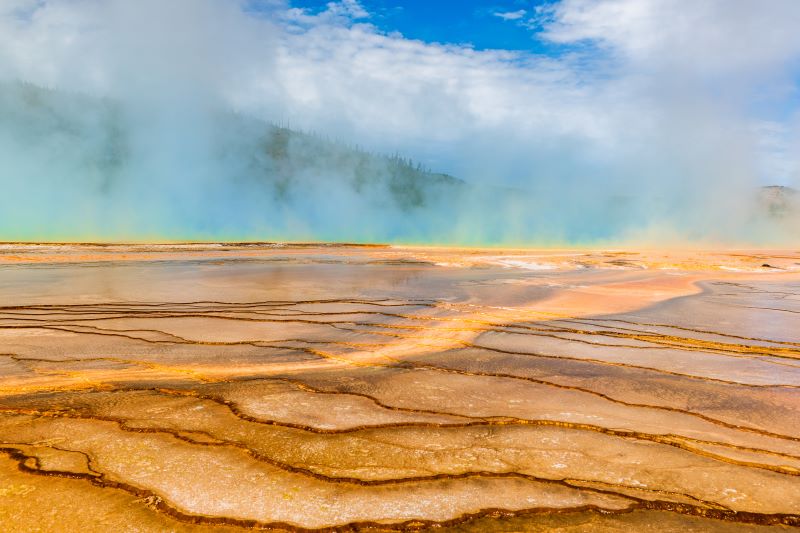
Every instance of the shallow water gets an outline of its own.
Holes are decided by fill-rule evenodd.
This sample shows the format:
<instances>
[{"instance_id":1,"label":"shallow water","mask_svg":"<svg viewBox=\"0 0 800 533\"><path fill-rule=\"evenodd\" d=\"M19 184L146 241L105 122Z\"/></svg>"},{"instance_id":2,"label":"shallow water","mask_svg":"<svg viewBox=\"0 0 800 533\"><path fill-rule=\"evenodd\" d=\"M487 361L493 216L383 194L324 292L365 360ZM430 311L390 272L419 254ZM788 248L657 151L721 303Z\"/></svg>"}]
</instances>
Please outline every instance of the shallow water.
<instances>
[{"instance_id":1,"label":"shallow water","mask_svg":"<svg viewBox=\"0 0 800 533\"><path fill-rule=\"evenodd\" d=\"M800 275L790 267L800 261L796 252L692 252L672 253L477 251L364 247L18 247L8 246L0 256L0 448L0 529L66 531L344 528L405 529L437 526L466 531L724 531L779 530L800 524ZM532 261L550 266L536 271L525 266Z\"/></svg>"}]
</instances>

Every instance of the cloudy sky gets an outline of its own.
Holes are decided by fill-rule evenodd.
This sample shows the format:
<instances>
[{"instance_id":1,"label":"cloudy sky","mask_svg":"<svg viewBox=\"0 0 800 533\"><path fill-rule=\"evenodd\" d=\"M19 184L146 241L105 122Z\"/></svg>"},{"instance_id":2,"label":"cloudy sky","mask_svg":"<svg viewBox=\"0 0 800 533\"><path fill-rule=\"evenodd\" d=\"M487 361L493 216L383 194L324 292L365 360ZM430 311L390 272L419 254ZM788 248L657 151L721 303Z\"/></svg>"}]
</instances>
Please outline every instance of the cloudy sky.
<instances>
[{"instance_id":1,"label":"cloudy sky","mask_svg":"<svg viewBox=\"0 0 800 533\"><path fill-rule=\"evenodd\" d=\"M800 185L800 2L793 0L577 0L543 1L512 0L441 2L421 0L241 0L1 0L0 5L0 77L101 96L159 100L174 105L201 101L324 134L377 151L407 155L434 169L477 183L507 185L557 197L608 188L664 197L706 199L718 191L746 191L765 184Z\"/></svg>"}]
</instances>

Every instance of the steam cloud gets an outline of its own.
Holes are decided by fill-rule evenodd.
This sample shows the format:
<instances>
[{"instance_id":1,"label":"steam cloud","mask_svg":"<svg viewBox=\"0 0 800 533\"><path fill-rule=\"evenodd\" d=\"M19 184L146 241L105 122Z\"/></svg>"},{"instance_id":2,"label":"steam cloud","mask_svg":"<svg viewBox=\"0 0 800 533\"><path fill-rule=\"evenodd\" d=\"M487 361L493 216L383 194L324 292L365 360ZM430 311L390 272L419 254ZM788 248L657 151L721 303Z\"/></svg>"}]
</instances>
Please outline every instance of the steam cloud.
<instances>
[{"instance_id":1,"label":"steam cloud","mask_svg":"<svg viewBox=\"0 0 800 533\"><path fill-rule=\"evenodd\" d=\"M315 240L479 244L684 243L688 241L782 245L800 241L800 218L789 199L776 213L760 203L761 185L800 185L800 119L797 93L800 4L792 0L762 3L740 0L681 4L664 0L562 0L503 23L524 25L557 52L545 55L420 42L380 31L357 0L333 2L320 12L297 9L282 1L182 0L2 0L0 12L0 240ZM409 156L426 168L377 154Z\"/></svg>"}]
</instances>

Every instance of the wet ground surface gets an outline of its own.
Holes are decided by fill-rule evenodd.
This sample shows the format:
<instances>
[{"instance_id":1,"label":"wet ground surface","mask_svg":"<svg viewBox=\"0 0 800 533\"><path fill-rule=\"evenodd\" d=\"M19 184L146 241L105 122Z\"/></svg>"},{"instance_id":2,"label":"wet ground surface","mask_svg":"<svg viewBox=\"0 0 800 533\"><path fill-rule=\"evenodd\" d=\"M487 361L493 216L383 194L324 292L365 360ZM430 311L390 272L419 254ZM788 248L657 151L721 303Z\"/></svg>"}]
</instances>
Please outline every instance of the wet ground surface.
<instances>
[{"instance_id":1,"label":"wet ground surface","mask_svg":"<svg viewBox=\"0 0 800 533\"><path fill-rule=\"evenodd\" d=\"M610 252L545 254L341 247L261 247L223 251L204 249L166 250L3 249L0 263L0 529L11 531L240 531L248 528L370 530L438 528L447 531L789 531L800 525L800 309L800 252L653 255Z\"/></svg>"}]
</instances>

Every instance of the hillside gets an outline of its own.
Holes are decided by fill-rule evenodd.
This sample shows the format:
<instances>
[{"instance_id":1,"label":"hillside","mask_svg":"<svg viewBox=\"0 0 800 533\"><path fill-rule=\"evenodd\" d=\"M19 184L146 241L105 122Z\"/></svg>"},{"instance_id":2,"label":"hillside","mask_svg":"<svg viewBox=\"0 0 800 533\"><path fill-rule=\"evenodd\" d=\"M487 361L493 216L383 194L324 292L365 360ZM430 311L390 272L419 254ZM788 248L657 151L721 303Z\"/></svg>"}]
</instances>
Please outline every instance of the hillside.
<instances>
[{"instance_id":1,"label":"hillside","mask_svg":"<svg viewBox=\"0 0 800 533\"><path fill-rule=\"evenodd\" d=\"M191 187L193 169L202 164L202 171L215 173L214 179L238 180L270 192L273 200L281 202L306 193L306 189L324 183L362 195L369 195L377 204L382 202L404 211L423 207L446 189L457 189L464 183L449 175L433 172L399 155L389 156L371 153L313 134L298 131L219 109L209 110L202 124L189 120L184 124L157 117L141 120L135 109L127 109L117 102L47 89L24 83L0 83L0 150L15 147L7 156L18 160L23 152L30 150L37 160L51 162L50 168L65 171L76 186L83 184L100 193L121 187L125 168L138 168L141 162L133 159L150 157L166 159L179 180ZM143 145L142 137L163 140L163 150ZM185 164L176 169L172 157L184 157ZM30 169L32 161L21 161L21 174ZM188 160L199 155L199 161Z\"/></svg>"},{"instance_id":2,"label":"hillside","mask_svg":"<svg viewBox=\"0 0 800 533\"><path fill-rule=\"evenodd\" d=\"M795 242L800 236L800 193L787 187L765 187L744 195L724 220L706 219L695 205L715 205L719 201L689 189L664 196L580 189L567 183L540 188L535 167L523 187L502 186L504 175L481 175L481 183L470 183L425 168L401 156L375 154L319 135L299 131L215 107L199 107L187 94L187 106L123 102L12 82L0 83L0 181L5 185L0 201L0 228L4 240L261 240L391 242L551 244L661 238L678 233L688 240L740 238L754 242Z\"/></svg>"}]
</instances>

